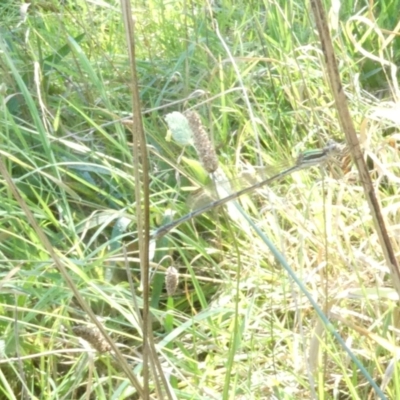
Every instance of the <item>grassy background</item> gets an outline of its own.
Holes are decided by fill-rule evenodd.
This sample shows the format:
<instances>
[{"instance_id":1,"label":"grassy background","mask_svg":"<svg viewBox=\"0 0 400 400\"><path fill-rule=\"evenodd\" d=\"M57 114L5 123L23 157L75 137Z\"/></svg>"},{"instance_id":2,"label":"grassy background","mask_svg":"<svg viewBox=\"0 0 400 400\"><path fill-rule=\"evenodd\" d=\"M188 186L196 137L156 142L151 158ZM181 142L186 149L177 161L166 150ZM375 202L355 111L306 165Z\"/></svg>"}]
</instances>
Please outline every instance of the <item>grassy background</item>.
<instances>
[{"instance_id":1,"label":"grassy background","mask_svg":"<svg viewBox=\"0 0 400 400\"><path fill-rule=\"evenodd\" d=\"M131 112L129 63L119 1L58 1L34 1L23 19L16 1L2 1L0 7L0 153L10 175L56 251L65 260L74 283L140 377L141 331L137 310L125 271L126 263L131 268L138 308L142 305L137 248L132 149L128 118ZM308 3L279 1L132 1L136 23L137 64L144 122L149 148L151 172L151 223L153 228L189 211L188 193L205 182L195 151L167 140L166 113L195 107L214 141L223 168L238 175L256 166L270 165L277 168L293 159L302 150L321 147L329 138L343 141L323 67L323 60ZM151 293L153 329L163 369L178 399L297 399L301 398L352 399L374 397L370 386L329 332L325 331L311 307L261 241L217 209L182 226L155 244L152 261L155 273ZM243 207L281 251L356 356L390 399L400 397L397 362L398 305L358 178L348 159L322 173L314 168L296 174L242 201ZM111 354L90 353L72 329L89 323L7 186L3 183L0 228L0 328L1 398L59 398L134 399L138 397ZM331 30L343 83L397 254L399 217L398 82L399 47L398 2L349 2L341 6L338 22L329 3ZM164 271L173 264L181 273L179 288L171 299L163 289ZM246 88L250 103L245 102L242 85Z\"/></svg>"}]
</instances>

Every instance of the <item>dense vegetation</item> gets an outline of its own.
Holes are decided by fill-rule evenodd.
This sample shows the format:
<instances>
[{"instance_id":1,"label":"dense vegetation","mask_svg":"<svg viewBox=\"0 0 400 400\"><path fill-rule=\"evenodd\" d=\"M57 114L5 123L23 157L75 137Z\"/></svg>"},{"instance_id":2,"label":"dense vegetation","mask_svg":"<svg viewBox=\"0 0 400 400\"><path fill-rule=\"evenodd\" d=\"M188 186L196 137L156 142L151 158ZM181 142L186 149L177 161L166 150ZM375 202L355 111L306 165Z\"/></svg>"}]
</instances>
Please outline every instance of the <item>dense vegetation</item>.
<instances>
[{"instance_id":1,"label":"dense vegetation","mask_svg":"<svg viewBox=\"0 0 400 400\"><path fill-rule=\"evenodd\" d=\"M138 257L132 129L131 74L121 7L117 0L34 1L31 5L5 0L0 3L0 139L2 200L0 210L0 397L6 399L28 398L53 399L135 399L140 397L123 368L71 290L54 260L58 256L76 288L118 347L140 383L142 374L142 281ZM152 330L162 371L177 399L368 399L375 395L367 377L374 380L388 398L400 398L398 361L398 302L357 174L349 156L341 156L324 168L308 168L243 198L240 205L282 254L306 289L300 290L252 228L232 216L229 208L220 207L182 225L151 244L151 296ZM322 148L330 138L344 144L324 67L324 61L309 4L300 0L196 1L133 0L138 81L150 164L150 223L153 230L203 204L197 191L210 181L193 148L172 140L164 117L170 112L196 109L217 150L220 166L231 178L241 176L247 186L266 173L263 166L278 171L307 149ZM339 11L325 1L343 85L395 250L399 252L398 231L400 213L398 127L400 40L398 19L399 1L344 1ZM330 330L325 328L303 291L314 299L365 370L357 368ZM168 295L164 286L165 272L172 266L179 271L179 284L174 294ZM156 396L155 384L161 377L150 381L151 396ZM45 233L55 257L37 230Z\"/></svg>"}]
</instances>

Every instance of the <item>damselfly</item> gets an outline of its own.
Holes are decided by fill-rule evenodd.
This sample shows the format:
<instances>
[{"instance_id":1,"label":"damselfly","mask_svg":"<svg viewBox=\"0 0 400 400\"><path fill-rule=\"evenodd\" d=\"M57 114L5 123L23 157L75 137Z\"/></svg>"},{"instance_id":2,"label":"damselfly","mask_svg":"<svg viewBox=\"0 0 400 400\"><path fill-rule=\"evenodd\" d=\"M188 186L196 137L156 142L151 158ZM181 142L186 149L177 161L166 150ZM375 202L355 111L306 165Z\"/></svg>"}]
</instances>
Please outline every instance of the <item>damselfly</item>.
<instances>
[{"instance_id":1,"label":"damselfly","mask_svg":"<svg viewBox=\"0 0 400 400\"><path fill-rule=\"evenodd\" d=\"M153 239L157 239L163 236L182 223L198 216L211 209L225 204L239 197L271 183L295 172L309 167L315 165L320 165L324 163L334 156L342 152L343 146L333 141L328 141L327 145L321 149L305 151L299 155L296 162L293 166L286 169L271 177L246 188L218 200L212 202L203 207L197 209L174 221L162 226L155 231L151 236Z\"/></svg>"}]
</instances>

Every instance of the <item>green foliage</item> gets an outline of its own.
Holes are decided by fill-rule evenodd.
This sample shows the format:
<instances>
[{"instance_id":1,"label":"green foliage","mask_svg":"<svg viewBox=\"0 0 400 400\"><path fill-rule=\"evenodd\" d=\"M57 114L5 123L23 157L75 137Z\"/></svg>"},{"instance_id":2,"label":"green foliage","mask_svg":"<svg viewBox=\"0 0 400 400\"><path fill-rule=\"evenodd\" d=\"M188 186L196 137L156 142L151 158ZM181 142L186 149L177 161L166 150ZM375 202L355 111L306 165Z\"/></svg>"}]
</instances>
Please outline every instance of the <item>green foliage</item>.
<instances>
[{"instance_id":1,"label":"green foliage","mask_svg":"<svg viewBox=\"0 0 400 400\"><path fill-rule=\"evenodd\" d=\"M23 20L15 0L0 3L0 152L7 169L27 205L70 272L71 279L127 357L135 374L140 375L141 328L138 310L142 304L136 227L131 122L131 82L123 22L118 1L33 1ZM136 55L143 115L151 167L151 223L155 228L188 212L187 194L205 180L194 150L167 140L166 114L196 107L212 138L224 168L238 170L245 164L279 166L307 148L318 148L330 138L342 139L323 65L323 58L308 3L280 1L173 1L132 1L136 24ZM151 300L154 332L163 366L179 399L230 398L366 398L372 395L364 377L351 363L330 332L316 321L313 308L297 290L261 240L236 222L225 217L223 210L216 210L186 224L154 244ZM372 224L354 169L334 166L321 176L317 169L302 172L257 195L243 199L242 207L281 251L335 327L390 399L399 397L396 338L397 308ZM89 323L2 177L2 205L0 209L0 398L83 398L114 399L135 398L134 390L110 354L88 354L71 328ZM399 222L398 153L396 145L398 116L388 100L396 100L396 72L400 51L398 19L399 0L380 2L342 2L338 27L331 29L339 67L352 114L358 126L393 237ZM164 272L172 263L181 272L181 282L173 299L164 290ZM126 266L131 270L132 282L127 279ZM372 31L366 21L376 24Z\"/></svg>"}]
</instances>

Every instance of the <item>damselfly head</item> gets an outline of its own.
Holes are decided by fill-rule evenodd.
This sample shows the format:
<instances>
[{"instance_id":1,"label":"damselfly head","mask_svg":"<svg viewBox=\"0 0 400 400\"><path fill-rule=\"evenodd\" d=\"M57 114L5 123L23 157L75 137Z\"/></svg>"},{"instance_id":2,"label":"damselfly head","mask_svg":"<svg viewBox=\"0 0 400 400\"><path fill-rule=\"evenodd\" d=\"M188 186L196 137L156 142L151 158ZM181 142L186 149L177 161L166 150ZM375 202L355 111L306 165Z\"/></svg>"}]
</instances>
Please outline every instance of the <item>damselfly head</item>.
<instances>
[{"instance_id":1,"label":"damselfly head","mask_svg":"<svg viewBox=\"0 0 400 400\"><path fill-rule=\"evenodd\" d=\"M324 151L326 155L331 156L341 153L344 150L345 146L334 141L335 140L330 139L329 141L328 139L326 146L324 147Z\"/></svg>"}]
</instances>

